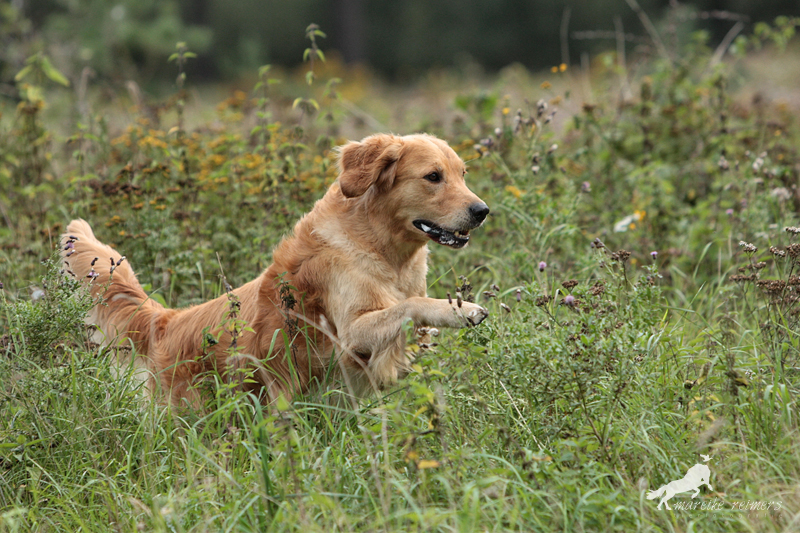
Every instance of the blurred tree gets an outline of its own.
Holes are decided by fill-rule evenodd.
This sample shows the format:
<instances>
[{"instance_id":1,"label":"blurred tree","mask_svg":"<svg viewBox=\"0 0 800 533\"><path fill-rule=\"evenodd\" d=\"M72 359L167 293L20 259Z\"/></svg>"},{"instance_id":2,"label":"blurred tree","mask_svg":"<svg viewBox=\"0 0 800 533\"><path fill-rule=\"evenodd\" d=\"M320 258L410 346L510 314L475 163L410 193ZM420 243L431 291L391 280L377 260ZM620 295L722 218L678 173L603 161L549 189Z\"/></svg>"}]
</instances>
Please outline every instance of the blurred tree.
<instances>
[{"instance_id":1,"label":"blurred tree","mask_svg":"<svg viewBox=\"0 0 800 533\"><path fill-rule=\"evenodd\" d=\"M61 52L48 51L61 68L70 72L60 60L70 59L76 67L91 66L102 75L145 79L174 74L165 60L180 40L201 56L190 68L190 77L198 72L207 77L228 78L254 71L262 64L299 65L305 47L304 28L313 21L328 34L325 50L338 49L347 62L364 62L390 77L413 75L433 66L451 66L473 60L491 71L517 61L530 68L548 67L562 62L562 24L566 8L571 12L567 29L570 58L575 63L582 52L594 52L614 46L615 19L627 33L647 39L647 31L626 0L341 0L119 0L0 0L0 17L17 5L51 46L59 47ZM748 23L745 33L759 20L772 20L778 15L800 16L799 0L697 0L679 3L675 0L637 0L670 45L698 27L707 30L718 43L741 15ZM9 52L0 49L0 67L9 61ZM9 32L0 37L7 44ZM39 50L29 50L25 57Z\"/></svg>"},{"instance_id":2,"label":"blurred tree","mask_svg":"<svg viewBox=\"0 0 800 533\"><path fill-rule=\"evenodd\" d=\"M165 61L174 50L176 42L185 41L192 50L206 51L211 43L213 33L210 28L188 23L182 17L176 0L29 0L28 12L54 49L52 56L61 58L61 67L73 73L89 66L102 75L119 79L135 78L143 82L162 76L174 77L174 69Z\"/></svg>"}]
</instances>

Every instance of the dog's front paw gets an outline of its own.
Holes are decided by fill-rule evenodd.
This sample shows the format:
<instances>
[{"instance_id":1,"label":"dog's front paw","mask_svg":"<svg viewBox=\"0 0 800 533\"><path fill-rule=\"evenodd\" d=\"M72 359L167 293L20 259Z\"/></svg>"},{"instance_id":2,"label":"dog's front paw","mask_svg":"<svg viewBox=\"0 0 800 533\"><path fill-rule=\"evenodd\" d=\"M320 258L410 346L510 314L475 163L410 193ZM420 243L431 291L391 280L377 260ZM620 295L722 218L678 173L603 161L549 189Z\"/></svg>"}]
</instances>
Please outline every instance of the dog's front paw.
<instances>
[{"instance_id":1,"label":"dog's front paw","mask_svg":"<svg viewBox=\"0 0 800 533\"><path fill-rule=\"evenodd\" d=\"M468 302L462 302L462 311L466 319L470 326L476 326L482 322L489 314L488 310L480 305Z\"/></svg>"}]
</instances>

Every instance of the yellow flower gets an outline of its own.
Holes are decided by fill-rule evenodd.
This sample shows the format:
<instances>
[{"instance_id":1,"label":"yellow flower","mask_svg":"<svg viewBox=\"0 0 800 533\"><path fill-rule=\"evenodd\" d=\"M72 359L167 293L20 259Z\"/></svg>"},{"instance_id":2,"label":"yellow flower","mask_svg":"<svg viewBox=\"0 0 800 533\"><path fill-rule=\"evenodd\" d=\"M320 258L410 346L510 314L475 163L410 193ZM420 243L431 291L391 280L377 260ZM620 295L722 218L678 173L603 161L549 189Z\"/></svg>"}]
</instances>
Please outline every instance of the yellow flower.
<instances>
[{"instance_id":1,"label":"yellow flower","mask_svg":"<svg viewBox=\"0 0 800 533\"><path fill-rule=\"evenodd\" d=\"M422 460L417 463L417 468L421 470L439 467L440 466L440 462L435 460Z\"/></svg>"},{"instance_id":2,"label":"yellow flower","mask_svg":"<svg viewBox=\"0 0 800 533\"><path fill-rule=\"evenodd\" d=\"M509 185L505 187L505 190L511 194L516 198L520 198L524 192L515 186L511 185Z\"/></svg>"},{"instance_id":3,"label":"yellow flower","mask_svg":"<svg viewBox=\"0 0 800 533\"><path fill-rule=\"evenodd\" d=\"M559 71L562 72L566 71L568 67L568 65L564 63L561 63L559 66Z\"/></svg>"},{"instance_id":4,"label":"yellow flower","mask_svg":"<svg viewBox=\"0 0 800 533\"><path fill-rule=\"evenodd\" d=\"M504 115L508 115L510 112L510 108L508 107L504 107L502 110L502 114Z\"/></svg>"},{"instance_id":5,"label":"yellow flower","mask_svg":"<svg viewBox=\"0 0 800 533\"><path fill-rule=\"evenodd\" d=\"M548 81L546 81L541 84L541 88L546 90L551 88L552 86L550 82Z\"/></svg>"},{"instance_id":6,"label":"yellow flower","mask_svg":"<svg viewBox=\"0 0 800 533\"><path fill-rule=\"evenodd\" d=\"M555 66L554 65L551 69L552 74L553 73L557 73L559 71L559 67Z\"/></svg>"}]
</instances>

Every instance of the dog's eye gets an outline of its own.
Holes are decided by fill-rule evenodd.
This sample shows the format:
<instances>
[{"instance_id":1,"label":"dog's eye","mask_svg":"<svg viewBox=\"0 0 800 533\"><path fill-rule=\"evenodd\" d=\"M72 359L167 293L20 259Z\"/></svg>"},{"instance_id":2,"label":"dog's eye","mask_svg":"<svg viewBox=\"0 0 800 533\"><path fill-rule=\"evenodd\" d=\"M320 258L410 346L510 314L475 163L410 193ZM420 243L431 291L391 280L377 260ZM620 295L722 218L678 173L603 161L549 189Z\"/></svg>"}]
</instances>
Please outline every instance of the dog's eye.
<instances>
[{"instance_id":1,"label":"dog's eye","mask_svg":"<svg viewBox=\"0 0 800 533\"><path fill-rule=\"evenodd\" d=\"M440 182L442 178L440 173L438 172L433 172L423 177L430 182L435 183L436 183Z\"/></svg>"}]
</instances>

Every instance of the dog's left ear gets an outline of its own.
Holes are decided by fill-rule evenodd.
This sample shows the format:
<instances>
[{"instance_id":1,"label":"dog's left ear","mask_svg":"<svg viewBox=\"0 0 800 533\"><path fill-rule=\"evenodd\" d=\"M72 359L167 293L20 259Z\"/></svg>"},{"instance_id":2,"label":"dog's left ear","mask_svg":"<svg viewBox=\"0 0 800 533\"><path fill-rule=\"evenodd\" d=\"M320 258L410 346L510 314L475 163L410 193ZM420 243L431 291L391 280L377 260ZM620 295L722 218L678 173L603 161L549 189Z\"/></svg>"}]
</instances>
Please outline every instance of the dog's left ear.
<instances>
[{"instance_id":1,"label":"dog's left ear","mask_svg":"<svg viewBox=\"0 0 800 533\"><path fill-rule=\"evenodd\" d=\"M341 148L339 160L340 175L338 179L341 190L345 197L350 198L361 196L372 186L389 187L394 180L397 164L400 157L400 149L402 145L398 137L391 135L380 134L368 137L360 142L350 142Z\"/></svg>"}]
</instances>

